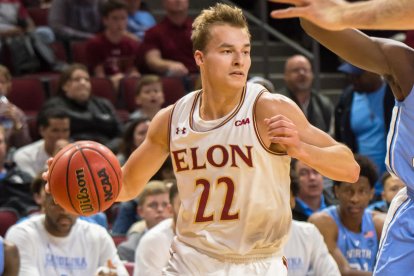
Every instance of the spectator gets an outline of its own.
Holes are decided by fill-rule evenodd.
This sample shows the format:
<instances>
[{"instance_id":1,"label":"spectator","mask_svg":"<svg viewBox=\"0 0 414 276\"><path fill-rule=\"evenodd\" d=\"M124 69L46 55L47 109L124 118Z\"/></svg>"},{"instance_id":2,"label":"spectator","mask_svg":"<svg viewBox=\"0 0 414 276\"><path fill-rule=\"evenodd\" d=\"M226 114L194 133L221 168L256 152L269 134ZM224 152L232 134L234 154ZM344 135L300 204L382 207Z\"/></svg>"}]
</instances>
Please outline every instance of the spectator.
<instances>
[{"instance_id":1,"label":"spectator","mask_svg":"<svg viewBox=\"0 0 414 276\"><path fill-rule=\"evenodd\" d=\"M177 0L163 0L163 4L166 14L163 20L146 32L142 46L142 50L144 55L146 64L151 72L162 75L175 76L185 76L189 74L198 74L199 71L193 56L193 49L191 40L192 20L188 15L189 1L185 0L175 1ZM174 34L172 35L165 35L167 34Z\"/></svg>"},{"instance_id":2,"label":"spectator","mask_svg":"<svg viewBox=\"0 0 414 276\"><path fill-rule=\"evenodd\" d=\"M85 40L93 37L94 35L102 30L101 19L99 8L105 0L52 0L49 15L49 23L56 35L58 39L68 42L74 40Z\"/></svg>"},{"instance_id":3,"label":"spectator","mask_svg":"<svg viewBox=\"0 0 414 276\"><path fill-rule=\"evenodd\" d=\"M360 177L356 183L339 182L335 183L334 191L339 201L339 205L330 207L320 212L313 214L309 219L310 222L314 223L324 237L326 243L330 252L337 263L342 275L370 275L374 268L375 261L385 216L378 212L372 212L366 209L374 194L374 185L377 179L377 173L374 165L367 157L361 156L356 156L356 160L361 168L360 173Z\"/></svg>"},{"instance_id":4,"label":"spectator","mask_svg":"<svg viewBox=\"0 0 414 276\"><path fill-rule=\"evenodd\" d=\"M148 29L152 27L156 24L156 20L150 12L144 9L141 0L126 0L128 7L128 28L127 26L128 31L132 33L141 41L143 40L145 33Z\"/></svg>"},{"instance_id":5,"label":"spectator","mask_svg":"<svg viewBox=\"0 0 414 276\"><path fill-rule=\"evenodd\" d=\"M331 134L333 133L333 104L327 97L318 93L312 89L313 78L314 78L310 61L304 55L295 55L288 58L285 64L284 75L285 88L279 93L286 95L298 104L311 124L322 130Z\"/></svg>"},{"instance_id":6,"label":"spectator","mask_svg":"<svg viewBox=\"0 0 414 276\"><path fill-rule=\"evenodd\" d=\"M388 172L387 171L382 175L381 179L381 183L383 186L383 190L381 194L383 200L372 203L368 208L369 210L373 210L378 211L383 213L387 213L390 206L392 200L397 193L404 187L405 187L404 183L398 178L394 176L393 176Z\"/></svg>"},{"instance_id":7,"label":"spectator","mask_svg":"<svg viewBox=\"0 0 414 276\"><path fill-rule=\"evenodd\" d=\"M113 149L117 147L118 139L122 132L122 126L114 107L107 99L91 95L91 88L90 77L87 69L84 65L78 64L73 64L66 69L61 75L58 86L58 97L53 97L46 102L42 108L43 111L57 106L68 114L70 119L70 135L73 140L93 140L104 144Z\"/></svg>"},{"instance_id":8,"label":"spectator","mask_svg":"<svg viewBox=\"0 0 414 276\"><path fill-rule=\"evenodd\" d=\"M133 112L130 116L130 120L135 119L142 117L147 117L151 120L155 115L161 108L164 103L165 99L163 89L162 82L160 77L156 75L146 75L141 77L137 85L136 92L135 101L139 108Z\"/></svg>"},{"instance_id":9,"label":"spectator","mask_svg":"<svg viewBox=\"0 0 414 276\"><path fill-rule=\"evenodd\" d=\"M142 223L138 222L131 226L127 239L118 246L118 252L122 260L126 260L132 262L134 262L135 251L143 235L150 229L163 220L171 216L171 207L168 196L168 190L164 182L158 181L150 181L146 186L140 196L138 202L137 212L146 224L143 230L142 227Z\"/></svg>"},{"instance_id":10,"label":"spectator","mask_svg":"<svg viewBox=\"0 0 414 276\"><path fill-rule=\"evenodd\" d=\"M170 249L172 241L175 235L175 225L180 207L181 202L178 193L178 189L175 182L170 188L169 193L169 197L172 208L173 218L169 218L162 221L147 232L140 241L136 250L135 257L135 265L134 276L144 275L161 275L162 270L168 263L170 256Z\"/></svg>"},{"instance_id":11,"label":"spectator","mask_svg":"<svg viewBox=\"0 0 414 276\"><path fill-rule=\"evenodd\" d=\"M24 112L19 108L15 105L9 102L6 97L9 92L10 92L12 83L12 77L9 70L4 66L0 64L0 123L4 128L6 132L6 140L9 147L13 147L18 148L27 144L31 142L31 138L29 133L29 129Z\"/></svg>"},{"instance_id":12,"label":"spectator","mask_svg":"<svg viewBox=\"0 0 414 276\"><path fill-rule=\"evenodd\" d=\"M332 202L327 200L333 197L329 195L329 190L331 187L325 190L324 187L324 179L322 175L314 169L313 169L301 161L293 159L291 163L291 171L297 175L298 179L298 192L295 198L295 206L292 211L293 219L300 221L307 221L310 216L315 212L322 210L328 206L332 204Z\"/></svg>"},{"instance_id":13,"label":"spectator","mask_svg":"<svg viewBox=\"0 0 414 276\"><path fill-rule=\"evenodd\" d=\"M314 225L310 223L293 220L291 226L289 238L284 247L284 255L288 261L288 276L320 275L329 276L339 276L340 274L338 267L334 259L329 253L326 245L320 232ZM290 190L291 194L290 203L292 210L295 208L295 198L299 190L299 182L295 173L291 173L291 179Z\"/></svg>"},{"instance_id":14,"label":"spectator","mask_svg":"<svg viewBox=\"0 0 414 276\"><path fill-rule=\"evenodd\" d=\"M5 132L4 127L0 126L0 195L0 207L5 207L14 209L20 216L26 215L31 209L36 207L36 205L32 198L30 190L30 184L32 180L31 176L17 168L13 163L10 164L6 162L7 150L7 144L5 140Z\"/></svg>"},{"instance_id":15,"label":"spectator","mask_svg":"<svg viewBox=\"0 0 414 276\"><path fill-rule=\"evenodd\" d=\"M146 136L148 129L150 120L145 117L141 117L131 121L124 132L122 140L120 143L119 151L117 155L118 160L119 160L121 165L123 165L130 155L144 140Z\"/></svg>"},{"instance_id":16,"label":"spectator","mask_svg":"<svg viewBox=\"0 0 414 276\"><path fill-rule=\"evenodd\" d=\"M22 222L11 227L6 234L6 238L16 244L19 249L21 261L20 276L61 275L98 275L97 270L103 266L114 266L118 276L122 275L127 276L128 274L117 253L114 243L112 239L105 229L100 226L84 221L78 220L76 216L68 213L60 206L56 204L50 194L46 194L44 205L45 214L34 216Z\"/></svg>"},{"instance_id":17,"label":"spectator","mask_svg":"<svg viewBox=\"0 0 414 276\"><path fill-rule=\"evenodd\" d=\"M39 140L20 148L14 153L13 160L19 168L34 177L35 177L46 168L46 161L53 156L56 150L56 144L59 139L69 139L70 133L70 118L66 112L59 108L52 108L43 110L39 113L37 118L38 130L42 139Z\"/></svg>"},{"instance_id":18,"label":"spectator","mask_svg":"<svg viewBox=\"0 0 414 276\"><path fill-rule=\"evenodd\" d=\"M118 90L120 80L125 77L138 77L140 74L136 66L136 59L138 56L139 43L129 35L127 35L127 24L128 12L127 5L120 0L109 0L101 6L101 14L105 30L87 41L86 52L89 59L89 63L96 77L107 77L111 79L116 91Z\"/></svg>"},{"instance_id":19,"label":"spectator","mask_svg":"<svg viewBox=\"0 0 414 276\"><path fill-rule=\"evenodd\" d=\"M347 75L351 85L346 88L340 98L335 110L335 135L337 140L345 144L355 153L369 157L376 165L378 175L382 175L386 170L385 164L386 148L386 136L388 132L393 108L395 101L390 86L384 81L380 75L371 72L365 71L348 63L343 63L338 69ZM378 181L375 186L376 197L379 198L383 189L382 185Z\"/></svg>"},{"instance_id":20,"label":"spectator","mask_svg":"<svg viewBox=\"0 0 414 276\"><path fill-rule=\"evenodd\" d=\"M7 276L15 276L19 275L20 261L19 252L16 246L10 242L6 241L0 236L0 275Z\"/></svg>"}]
</instances>

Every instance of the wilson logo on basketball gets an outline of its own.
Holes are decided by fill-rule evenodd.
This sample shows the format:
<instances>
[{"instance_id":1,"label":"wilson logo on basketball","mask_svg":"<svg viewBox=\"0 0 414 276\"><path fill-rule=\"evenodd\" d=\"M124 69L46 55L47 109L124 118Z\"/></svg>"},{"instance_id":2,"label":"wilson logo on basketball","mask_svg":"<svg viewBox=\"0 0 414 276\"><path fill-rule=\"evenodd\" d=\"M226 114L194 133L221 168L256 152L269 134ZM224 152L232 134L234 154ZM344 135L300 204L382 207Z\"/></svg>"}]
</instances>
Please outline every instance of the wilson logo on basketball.
<instances>
[{"instance_id":1,"label":"wilson logo on basketball","mask_svg":"<svg viewBox=\"0 0 414 276\"><path fill-rule=\"evenodd\" d=\"M81 168L76 170L76 174L77 182L79 189L79 191L76 197L78 199L82 213L86 213L93 212L94 210L93 206L92 206L88 190L86 186L86 182L85 177L84 170L85 169Z\"/></svg>"},{"instance_id":2,"label":"wilson logo on basketball","mask_svg":"<svg viewBox=\"0 0 414 276\"><path fill-rule=\"evenodd\" d=\"M98 175L101 181L102 186L105 194L105 201L111 201L113 197L112 189L112 185L109 180L109 177L104 167L103 169L102 169L98 171Z\"/></svg>"},{"instance_id":3,"label":"wilson logo on basketball","mask_svg":"<svg viewBox=\"0 0 414 276\"><path fill-rule=\"evenodd\" d=\"M248 124L250 124L250 122L249 118L245 118L247 119L237 120L236 119L235 126L240 126Z\"/></svg>"}]
</instances>

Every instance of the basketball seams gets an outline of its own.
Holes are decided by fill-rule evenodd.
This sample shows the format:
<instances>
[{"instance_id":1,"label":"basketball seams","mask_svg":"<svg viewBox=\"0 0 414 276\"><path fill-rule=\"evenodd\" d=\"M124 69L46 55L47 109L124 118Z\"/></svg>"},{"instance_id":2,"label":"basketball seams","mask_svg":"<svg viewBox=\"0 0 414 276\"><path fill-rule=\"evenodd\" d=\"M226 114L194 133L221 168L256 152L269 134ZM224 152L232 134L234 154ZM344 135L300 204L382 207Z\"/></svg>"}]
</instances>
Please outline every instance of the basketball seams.
<instances>
[{"instance_id":1,"label":"basketball seams","mask_svg":"<svg viewBox=\"0 0 414 276\"><path fill-rule=\"evenodd\" d=\"M78 213L77 209L76 209L72 200L72 197L70 192L69 177L69 170L71 162L73 157L79 149L77 145L73 146L76 148L75 151L72 152L68 159L67 165L66 168L66 173L65 171L66 177L66 186L67 196L72 207L74 211L74 212Z\"/></svg>"},{"instance_id":2,"label":"basketball seams","mask_svg":"<svg viewBox=\"0 0 414 276\"><path fill-rule=\"evenodd\" d=\"M88 149L98 152L101 155L99 151L98 151L94 148L86 147L82 147L79 145L78 149L82 156L88 168L88 171L91 176L95 191L95 193L98 205L98 210L100 213L101 209L101 204L100 199L99 192L95 179L94 174L90 165L90 163L88 159L86 157L83 151L83 150ZM92 196L92 194L89 195Z\"/></svg>"}]
</instances>

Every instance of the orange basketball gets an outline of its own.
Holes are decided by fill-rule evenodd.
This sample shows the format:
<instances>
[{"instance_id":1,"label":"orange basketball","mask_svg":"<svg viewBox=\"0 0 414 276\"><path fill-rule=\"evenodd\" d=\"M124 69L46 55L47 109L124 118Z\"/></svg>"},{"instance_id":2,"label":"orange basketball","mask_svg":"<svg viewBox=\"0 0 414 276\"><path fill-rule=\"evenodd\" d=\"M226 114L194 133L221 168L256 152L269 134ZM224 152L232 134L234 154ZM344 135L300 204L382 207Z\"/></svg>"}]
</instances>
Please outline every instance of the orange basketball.
<instances>
[{"instance_id":1,"label":"orange basketball","mask_svg":"<svg viewBox=\"0 0 414 276\"><path fill-rule=\"evenodd\" d=\"M49 169L49 178L48 180L51 193L57 203L70 213L85 216L91 215L105 210L111 206L116 199L120 191L122 182L122 176L120 164L115 155L106 147L99 143L91 141L79 141L68 145L61 149L56 155Z\"/></svg>"}]
</instances>

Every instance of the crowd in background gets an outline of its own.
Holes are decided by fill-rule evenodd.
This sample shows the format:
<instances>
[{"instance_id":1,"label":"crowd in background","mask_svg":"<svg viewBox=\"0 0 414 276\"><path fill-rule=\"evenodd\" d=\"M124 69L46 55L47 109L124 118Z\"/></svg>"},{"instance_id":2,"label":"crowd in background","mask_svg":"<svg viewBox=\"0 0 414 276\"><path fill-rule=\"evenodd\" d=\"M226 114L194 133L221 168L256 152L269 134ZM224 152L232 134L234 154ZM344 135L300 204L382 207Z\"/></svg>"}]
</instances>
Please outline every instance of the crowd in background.
<instances>
[{"instance_id":1,"label":"crowd in background","mask_svg":"<svg viewBox=\"0 0 414 276\"><path fill-rule=\"evenodd\" d=\"M136 275L158 275L169 258L169 247L174 236L174 226L180 204L171 159L166 162L137 199L115 204L108 210L91 217L78 217L68 214L44 192L44 182L39 175L46 169L46 161L71 141L92 140L105 144L116 154L121 165L144 140L151 120L158 111L192 90L199 88L198 69L193 58L188 0L163 0L164 16L158 19L152 14L147 4L138 0L58 0L48 1L0 0L0 116L0 210L11 212L16 215L16 225L0 227L7 241L15 244L20 251L20 266L25 275L33 275L33 268L40 275L51 275L61 268L83 271L84 275L91 275L105 268L115 270L120 275L128 275L123 262ZM361 167L361 176L356 184L334 183L300 161L292 160L291 172L292 212L295 221L285 253L289 263L289 275L336 275L372 271L384 218L393 197L404 185L385 170L386 139L394 100L387 82L380 76L345 63L336 68L340 59L328 65L345 74L349 81L335 106L328 97L312 89L314 74L310 61L303 55L292 55L286 61L284 69L284 87L276 87L270 80L252 76L248 82L260 83L272 93L280 93L296 102L311 123L352 149ZM18 83L30 78L38 79L45 98L38 110L26 109L16 103L28 99L19 99ZM8 251L13 253L13 244L5 243ZM40 8L46 17L37 17ZM296 40L304 39L295 31ZM23 86L27 93L34 87ZM413 35L407 32L407 44ZM301 253L291 248L303 247ZM92 250L101 254L84 254ZM251 8L254 4L247 1L245 5ZM314 224L300 223L296 221L308 221ZM59 258L66 258L64 265Z\"/></svg>"}]
</instances>

